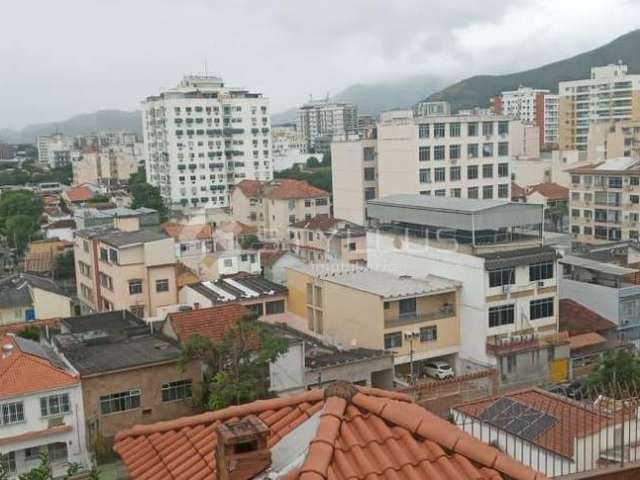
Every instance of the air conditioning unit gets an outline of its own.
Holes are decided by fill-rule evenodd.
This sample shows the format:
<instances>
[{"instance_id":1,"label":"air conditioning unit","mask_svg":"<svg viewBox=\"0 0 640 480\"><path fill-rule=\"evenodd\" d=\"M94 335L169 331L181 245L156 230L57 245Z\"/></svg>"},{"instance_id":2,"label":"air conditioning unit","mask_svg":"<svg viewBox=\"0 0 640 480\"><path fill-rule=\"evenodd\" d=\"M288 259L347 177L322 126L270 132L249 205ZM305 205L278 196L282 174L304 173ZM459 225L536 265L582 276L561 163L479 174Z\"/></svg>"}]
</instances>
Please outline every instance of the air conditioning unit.
<instances>
[{"instance_id":1,"label":"air conditioning unit","mask_svg":"<svg viewBox=\"0 0 640 480\"><path fill-rule=\"evenodd\" d=\"M538 280L537 285L539 288L544 287L544 281L539 281Z\"/></svg>"}]
</instances>

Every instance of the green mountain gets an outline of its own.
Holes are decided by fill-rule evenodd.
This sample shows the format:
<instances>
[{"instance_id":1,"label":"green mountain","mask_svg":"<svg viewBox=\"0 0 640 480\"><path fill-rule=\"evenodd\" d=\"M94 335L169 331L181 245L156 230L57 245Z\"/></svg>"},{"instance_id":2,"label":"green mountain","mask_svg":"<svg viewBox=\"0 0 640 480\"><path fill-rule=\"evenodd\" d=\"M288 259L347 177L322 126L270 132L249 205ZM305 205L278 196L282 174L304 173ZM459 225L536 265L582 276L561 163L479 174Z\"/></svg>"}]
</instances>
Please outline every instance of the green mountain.
<instances>
[{"instance_id":1,"label":"green mountain","mask_svg":"<svg viewBox=\"0 0 640 480\"><path fill-rule=\"evenodd\" d=\"M140 111L103 110L96 112L76 115L66 120L59 122L52 122L30 125L20 130L0 130L0 141L5 141L13 143L34 143L38 135L45 135L58 131L70 136L102 131L115 131L124 130L142 135L142 123Z\"/></svg>"},{"instance_id":2,"label":"green mountain","mask_svg":"<svg viewBox=\"0 0 640 480\"><path fill-rule=\"evenodd\" d=\"M541 67L521 72L504 75L480 75L471 77L456 83L438 92L428 96L428 100L445 100L450 102L454 110L461 108L470 108L476 106L488 106L490 98L497 95L502 91L516 89L520 86L549 89L553 92L557 92L558 82L589 78L591 66L601 66L621 61L629 66L629 73L640 73L640 28L619 37L606 45L570 58L545 65Z\"/></svg>"}]
</instances>

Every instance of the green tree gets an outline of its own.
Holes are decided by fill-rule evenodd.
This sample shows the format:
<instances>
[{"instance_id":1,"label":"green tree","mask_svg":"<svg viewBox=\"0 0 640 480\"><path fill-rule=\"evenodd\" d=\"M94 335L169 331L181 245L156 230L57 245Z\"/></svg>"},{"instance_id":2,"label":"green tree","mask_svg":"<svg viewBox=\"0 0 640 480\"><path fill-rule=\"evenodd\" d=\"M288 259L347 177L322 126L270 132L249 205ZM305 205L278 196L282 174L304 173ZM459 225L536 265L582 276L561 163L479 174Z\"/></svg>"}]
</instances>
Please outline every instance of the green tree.
<instances>
[{"instance_id":1,"label":"green tree","mask_svg":"<svg viewBox=\"0 0 640 480\"><path fill-rule=\"evenodd\" d=\"M307 168L318 168L321 164L319 160L314 156L311 156L313 157L309 157L306 161L306 164Z\"/></svg>"},{"instance_id":2,"label":"green tree","mask_svg":"<svg viewBox=\"0 0 640 480\"><path fill-rule=\"evenodd\" d=\"M256 235L250 234L244 236L241 241L241 248L244 249L250 249L255 248L255 246L259 244L259 239Z\"/></svg>"},{"instance_id":3,"label":"green tree","mask_svg":"<svg viewBox=\"0 0 640 480\"><path fill-rule=\"evenodd\" d=\"M18 476L18 480L54 480L51 467L47 453L44 451L40 453L39 458L40 462L38 466L29 471ZM6 456L0 456L0 480L9 480L11 472L10 472ZM74 476L82 471L82 465L75 463L68 463L66 474L65 474L62 480L69 480ZM99 476L94 466L89 473L89 480L99 480ZM60 479L59 476L54 478Z\"/></svg>"},{"instance_id":4,"label":"green tree","mask_svg":"<svg viewBox=\"0 0 640 480\"><path fill-rule=\"evenodd\" d=\"M640 359L632 353L624 349L610 350L604 357L595 367L587 379L587 388L594 392L601 393L613 397L619 397L629 390L637 391L640 386Z\"/></svg>"},{"instance_id":5,"label":"green tree","mask_svg":"<svg viewBox=\"0 0 640 480\"><path fill-rule=\"evenodd\" d=\"M40 328L34 325L28 325L23 330L18 333L18 337L19 336L39 343L41 335Z\"/></svg>"},{"instance_id":6,"label":"green tree","mask_svg":"<svg viewBox=\"0 0 640 480\"><path fill-rule=\"evenodd\" d=\"M138 208L142 207L151 208L157 210L159 213L161 221L165 221L168 216L168 212L161 196L159 188L152 185L146 182L146 175L143 168L136 173L130 176L129 183L129 190L133 198L132 208Z\"/></svg>"},{"instance_id":7,"label":"green tree","mask_svg":"<svg viewBox=\"0 0 640 480\"><path fill-rule=\"evenodd\" d=\"M15 248L20 252L24 251L32 236L35 232L39 230L39 219L22 214L10 216L5 222L5 227L4 229L7 240L8 246Z\"/></svg>"},{"instance_id":8,"label":"green tree","mask_svg":"<svg viewBox=\"0 0 640 480\"><path fill-rule=\"evenodd\" d=\"M210 374L205 402L210 409L218 409L235 404L241 404L265 397L268 393L268 365L289 349L286 340L273 334L266 325L258 321L254 314L241 319L225 335L222 341L215 343L199 335L193 335L183 347L182 360L183 365L193 359L201 359L206 366Z\"/></svg>"},{"instance_id":9,"label":"green tree","mask_svg":"<svg viewBox=\"0 0 640 480\"><path fill-rule=\"evenodd\" d=\"M43 210L43 206L41 198L33 192L26 190L5 191L0 197L0 230L4 229L8 218L17 215L24 215L30 217L39 224Z\"/></svg>"}]
</instances>

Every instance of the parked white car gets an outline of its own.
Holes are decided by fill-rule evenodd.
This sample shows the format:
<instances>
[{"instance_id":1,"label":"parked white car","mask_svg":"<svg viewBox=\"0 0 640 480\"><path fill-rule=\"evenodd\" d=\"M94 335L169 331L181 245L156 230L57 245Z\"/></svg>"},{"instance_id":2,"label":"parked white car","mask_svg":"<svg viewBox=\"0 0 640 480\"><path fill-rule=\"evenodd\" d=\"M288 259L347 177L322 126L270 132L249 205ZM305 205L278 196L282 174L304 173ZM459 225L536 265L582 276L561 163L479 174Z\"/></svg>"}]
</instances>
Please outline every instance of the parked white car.
<instances>
[{"instance_id":1,"label":"parked white car","mask_svg":"<svg viewBox=\"0 0 640 480\"><path fill-rule=\"evenodd\" d=\"M430 362L425 365L423 369L423 373L431 377L438 379L442 379L451 378L455 376L454 371L448 363L440 361L436 361L434 362Z\"/></svg>"}]
</instances>

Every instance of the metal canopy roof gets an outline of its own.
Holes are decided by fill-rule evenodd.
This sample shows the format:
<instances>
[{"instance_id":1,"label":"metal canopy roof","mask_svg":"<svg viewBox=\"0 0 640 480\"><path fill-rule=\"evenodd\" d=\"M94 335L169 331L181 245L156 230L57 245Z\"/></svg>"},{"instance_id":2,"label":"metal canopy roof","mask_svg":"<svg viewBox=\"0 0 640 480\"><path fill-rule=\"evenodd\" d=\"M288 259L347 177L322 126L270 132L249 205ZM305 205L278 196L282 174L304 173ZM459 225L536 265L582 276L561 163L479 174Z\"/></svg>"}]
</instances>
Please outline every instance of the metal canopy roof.
<instances>
[{"instance_id":1,"label":"metal canopy roof","mask_svg":"<svg viewBox=\"0 0 640 480\"><path fill-rule=\"evenodd\" d=\"M640 272L640 270L632 268L624 267L611 263L601 262L588 258L570 255L566 255L562 258L558 262L599 272L616 276L623 276Z\"/></svg>"}]
</instances>

